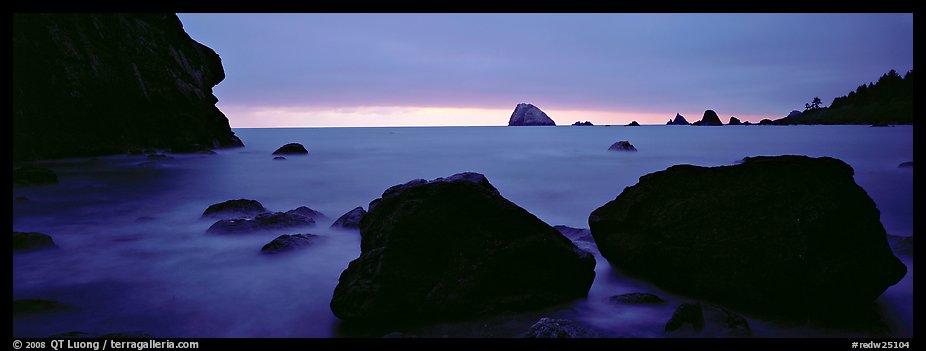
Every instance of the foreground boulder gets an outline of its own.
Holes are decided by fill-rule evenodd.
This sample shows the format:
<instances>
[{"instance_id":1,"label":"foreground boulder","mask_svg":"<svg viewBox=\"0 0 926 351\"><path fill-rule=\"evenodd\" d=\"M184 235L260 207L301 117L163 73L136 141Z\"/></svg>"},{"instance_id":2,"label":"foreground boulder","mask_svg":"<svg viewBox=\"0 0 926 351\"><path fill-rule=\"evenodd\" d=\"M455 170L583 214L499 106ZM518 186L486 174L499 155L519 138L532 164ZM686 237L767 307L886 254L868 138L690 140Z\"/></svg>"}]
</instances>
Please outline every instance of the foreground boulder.
<instances>
[{"instance_id":1,"label":"foreground boulder","mask_svg":"<svg viewBox=\"0 0 926 351\"><path fill-rule=\"evenodd\" d=\"M229 200L224 202L211 205L206 209L202 215L202 217L211 218L228 218L240 216L249 216L267 212L267 209L259 202L255 200L243 199L239 199L235 200Z\"/></svg>"},{"instance_id":2,"label":"foreground boulder","mask_svg":"<svg viewBox=\"0 0 926 351\"><path fill-rule=\"evenodd\" d=\"M308 154L308 150L301 144L297 143L290 143L282 146L272 153L274 155L293 155Z\"/></svg>"},{"instance_id":3,"label":"foreground boulder","mask_svg":"<svg viewBox=\"0 0 926 351\"><path fill-rule=\"evenodd\" d=\"M336 229L358 229L360 225L360 221L367 212L361 207L357 207L346 213L337 219L329 228Z\"/></svg>"},{"instance_id":4,"label":"foreground boulder","mask_svg":"<svg viewBox=\"0 0 926 351\"><path fill-rule=\"evenodd\" d=\"M671 337L748 337L752 335L751 329L746 319L741 316L720 307L698 303L683 303L677 307L672 316L665 326L665 333Z\"/></svg>"},{"instance_id":5,"label":"foreground boulder","mask_svg":"<svg viewBox=\"0 0 926 351\"><path fill-rule=\"evenodd\" d=\"M701 120L692 123L692 125L701 126L722 126L723 124L714 110L706 110Z\"/></svg>"},{"instance_id":6,"label":"foreground boulder","mask_svg":"<svg viewBox=\"0 0 926 351\"><path fill-rule=\"evenodd\" d=\"M312 219L316 221L328 220L329 218L321 212L314 210L305 206L301 206L295 209L287 211L286 213L300 215L307 218Z\"/></svg>"},{"instance_id":7,"label":"foreground boulder","mask_svg":"<svg viewBox=\"0 0 926 351\"><path fill-rule=\"evenodd\" d=\"M575 322L565 319L555 319L544 317L530 327L527 333L522 336L526 338L594 338L598 336L597 334L576 324Z\"/></svg>"},{"instance_id":8,"label":"foreground boulder","mask_svg":"<svg viewBox=\"0 0 926 351\"><path fill-rule=\"evenodd\" d=\"M176 14L56 13L52 14L14 14L13 19L13 156L15 160L121 154L130 149L149 148L182 149L199 145L203 147L224 147L243 146L230 128L227 117L214 106L218 100L211 89L225 78L220 57L211 49L190 38Z\"/></svg>"},{"instance_id":9,"label":"foreground boulder","mask_svg":"<svg viewBox=\"0 0 926 351\"><path fill-rule=\"evenodd\" d=\"M19 185L33 185L56 184L59 182L58 175L49 169L37 166L27 164L19 167L15 167L13 173L13 182L14 186Z\"/></svg>"},{"instance_id":10,"label":"foreground boulder","mask_svg":"<svg viewBox=\"0 0 926 351\"><path fill-rule=\"evenodd\" d=\"M618 141L611 145L608 150L613 151L626 151L635 152L638 150L628 141Z\"/></svg>"},{"instance_id":11,"label":"foreground boulder","mask_svg":"<svg viewBox=\"0 0 926 351\"><path fill-rule=\"evenodd\" d=\"M508 126L555 126L555 122L550 118L541 110L537 107L531 104L521 103L516 106L509 120Z\"/></svg>"},{"instance_id":12,"label":"foreground boulder","mask_svg":"<svg viewBox=\"0 0 926 351\"><path fill-rule=\"evenodd\" d=\"M273 212L271 213L262 213L253 218L224 219L218 221L207 229L207 233L230 234L235 234L293 228L302 227L315 226L315 220L300 215L280 212Z\"/></svg>"},{"instance_id":13,"label":"foreground boulder","mask_svg":"<svg viewBox=\"0 0 926 351\"><path fill-rule=\"evenodd\" d=\"M740 165L708 168L688 165L676 165L665 170L642 176L638 184L628 187L614 200L595 210L589 217L590 229L602 255L617 267L672 290L754 309L765 309L777 313L805 314L818 309L828 310L869 303L906 274L906 268L891 252L874 203L864 190L854 182L852 167L839 160L826 157L779 156L746 158Z\"/></svg>"},{"instance_id":14,"label":"foreground boulder","mask_svg":"<svg viewBox=\"0 0 926 351\"><path fill-rule=\"evenodd\" d=\"M291 235L281 235L261 248L262 253L267 254L276 254L291 251L300 248L309 246L320 238L316 235L312 234L295 234Z\"/></svg>"},{"instance_id":15,"label":"foreground boulder","mask_svg":"<svg viewBox=\"0 0 926 351\"><path fill-rule=\"evenodd\" d=\"M430 181L416 180L387 189L361 221L361 254L341 275L330 305L335 315L343 320L361 323L398 323L479 315L544 306L568 301L586 296L594 278L595 259L592 255L579 249L568 239L538 218L501 196L482 174L463 173Z\"/></svg>"},{"instance_id":16,"label":"foreground boulder","mask_svg":"<svg viewBox=\"0 0 926 351\"><path fill-rule=\"evenodd\" d=\"M45 234L34 232L12 232L13 246L13 252L24 252L42 249L55 248L57 247L51 237Z\"/></svg>"}]
</instances>

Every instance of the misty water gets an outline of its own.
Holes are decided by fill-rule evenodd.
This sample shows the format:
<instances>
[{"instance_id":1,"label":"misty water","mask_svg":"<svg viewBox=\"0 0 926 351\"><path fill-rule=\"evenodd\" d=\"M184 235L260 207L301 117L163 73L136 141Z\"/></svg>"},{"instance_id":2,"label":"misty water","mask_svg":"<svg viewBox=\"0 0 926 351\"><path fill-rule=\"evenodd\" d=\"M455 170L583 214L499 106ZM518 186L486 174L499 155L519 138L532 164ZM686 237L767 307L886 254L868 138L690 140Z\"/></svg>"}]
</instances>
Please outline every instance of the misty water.
<instances>
[{"instance_id":1,"label":"misty water","mask_svg":"<svg viewBox=\"0 0 926 351\"><path fill-rule=\"evenodd\" d=\"M59 174L60 185L15 187L12 196L29 198L13 205L13 231L35 231L51 235L60 248L13 255L13 299L49 299L65 303L71 308L49 313L14 316L14 336L37 337L75 331L97 334L139 331L158 337L311 337L378 336L391 332L436 337L510 337L522 332L543 316L571 319L609 337L662 337L665 324L678 304L692 300L619 273L588 242L579 245L597 255L596 278L587 298L534 311L390 330L354 330L343 326L328 308L340 272L359 255L359 232L327 229L335 218L380 196L387 187L417 178L432 179L466 171L483 173L502 195L549 224L586 228L589 213L612 199L641 176L679 163L707 166L730 165L746 156L794 154L837 157L855 168L855 179L877 203L886 232L902 236L913 235L913 170L897 166L913 159L913 126L875 128L866 126L735 126L713 127L657 126L627 127L460 127L235 129L246 148L218 150L216 155L172 155L172 159L150 160L143 156L117 156L37 162ZM907 276L876 300L875 326L836 326L810 322L776 321L745 314L756 337L912 335L912 257L899 256L909 268ZM215 221L200 218L210 204L241 198L258 200L271 211L285 211L304 205L330 216L311 228L245 235L212 235L205 231ZM280 234L314 233L325 239L308 248L274 256L262 255L259 248ZM654 307L611 304L609 296L631 292L653 292L669 302ZM305 156L287 156L287 160L273 160L270 152L290 141L304 144L311 152ZM608 146L619 140L629 140L640 152L632 153L608 152ZM741 214L749 217L751 208L741 208Z\"/></svg>"}]
</instances>

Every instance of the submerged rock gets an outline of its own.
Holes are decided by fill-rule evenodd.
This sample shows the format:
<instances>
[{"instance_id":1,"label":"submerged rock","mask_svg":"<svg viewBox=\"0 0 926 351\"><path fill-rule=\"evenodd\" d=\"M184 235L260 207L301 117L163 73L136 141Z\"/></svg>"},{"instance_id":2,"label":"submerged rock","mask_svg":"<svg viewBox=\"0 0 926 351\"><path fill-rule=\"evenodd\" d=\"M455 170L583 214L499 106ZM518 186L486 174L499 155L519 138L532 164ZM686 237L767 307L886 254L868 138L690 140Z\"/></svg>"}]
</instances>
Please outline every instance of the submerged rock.
<instances>
[{"instance_id":1,"label":"submerged rock","mask_svg":"<svg viewBox=\"0 0 926 351\"><path fill-rule=\"evenodd\" d=\"M653 294L645 293L628 293L626 294L616 295L609 298L609 301L614 303L633 304L655 304L664 303L665 301L661 298Z\"/></svg>"},{"instance_id":2,"label":"submerged rock","mask_svg":"<svg viewBox=\"0 0 926 351\"><path fill-rule=\"evenodd\" d=\"M522 337L529 338L594 338L598 336L596 333L580 326L571 320L563 319L555 319L544 317L532 325L527 333Z\"/></svg>"},{"instance_id":3,"label":"submerged rock","mask_svg":"<svg viewBox=\"0 0 926 351\"><path fill-rule=\"evenodd\" d=\"M70 305L58 301L41 299L19 299L17 300L13 300L13 314L14 318L20 316L26 315L57 312L72 309Z\"/></svg>"},{"instance_id":4,"label":"submerged rock","mask_svg":"<svg viewBox=\"0 0 926 351\"><path fill-rule=\"evenodd\" d=\"M294 214L298 215L318 221L328 220L330 218L320 212L314 210L305 206L301 206L295 209L285 212L289 214Z\"/></svg>"},{"instance_id":5,"label":"submerged rock","mask_svg":"<svg viewBox=\"0 0 926 351\"><path fill-rule=\"evenodd\" d=\"M508 126L555 126L555 122L551 119L542 111L537 107L531 104L521 103L516 106L509 120Z\"/></svg>"},{"instance_id":6,"label":"submerged rock","mask_svg":"<svg viewBox=\"0 0 926 351\"><path fill-rule=\"evenodd\" d=\"M229 200L209 206L202 215L202 217L213 218L229 218L243 215L246 216L254 215L266 212L268 211L259 201L246 199L239 199L235 200Z\"/></svg>"},{"instance_id":7,"label":"submerged rock","mask_svg":"<svg viewBox=\"0 0 926 351\"><path fill-rule=\"evenodd\" d=\"M358 229L360 225L360 221L367 212L361 207L357 207L339 217L329 228L336 229Z\"/></svg>"},{"instance_id":8,"label":"submerged rock","mask_svg":"<svg viewBox=\"0 0 926 351\"><path fill-rule=\"evenodd\" d=\"M629 151L634 152L638 150L628 141L618 141L611 145L609 148L610 151Z\"/></svg>"},{"instance_id":9,"label":"submerged rock","mask_svg":"<svg viewBox=\"0 0 926 351\"><path fill-rule=\"evenodd\" d=\"M290 143L282 146L272 153L274 155L293 155L308 154L308 150L301 144L297 143Z\"/></svg>"},{"instance_id":10,"label":"submerged rock","mask_svg":"<svg viewBox=\"0 0 926 351\"><path fill-rule=\"evenodd\" d=\"M281 235L261 248L262 253L267 254L276 254L289 251L303 247L307 247L319 239L318 235L310 234L295 234L291 235Z\"/></svg>"},{"instance_id":11,"label":"submerged rock","mask_svg":"<svg viewBox=\"0 0 926 351\"><path fill-rule=\"evenodd\" d=\"M828 310L869 303L906 274L906 267L891 253L875 203L854 180L852 167L839 160L826 157L778 156L746 158L740 165L707 168L688 165L676 165L665 170L642 176L638 184L625 188L617 198L592 212L589 218L590 229L602 255L617 267L669 289L722 302L776 313L805 314L815 310ZM750 209L748 217L741 214L744 208Z\"/></svg>"},{"instance_id":12,"label":"submerged rock","mask_svg":"<svg viewBox=\"0 0 926 351\"><path fill-rule=\"evenodd\" d=\"M56 184L59 182L58 175L51 170L43 167L28 164L19 167L15 167L13 171L13 186L37 185Z\"/></svg>"},{"instance_id":13,"label":"submerged rock","mask_svg":"<svg viewBox=\"0 0 926 351\"><path fill-rule=\"evenodd\" d=\"M52 238L48 235L35 232L12 232L13 246L13 252L24 252L42 249L57 248L57 247Z\"/></svg>"},{"instance_id":14,"label":"submerged rock","mask_svg":"<svg viewBox=\"0 0 926 351\"><path fill-rule=\"evenodd\" d=\"M690 123L681 115L677 113L677 114L674 119L675 120L671 119L667 122L667 125L690 125Z\"/></svg>"},{"instance_id":15,"label":"submerged rock","mask_svg":"<svg viewBox=\"0 0 926 351\"><path fill-rule=\"evenodd\" d=\"M234 234L282 229L311 226L315 225L315 220L298 215L280 212L269 212L260 214L253 218L224 219L218 221L208 228L207 233Z\"/></svg>"},{"instance_id":16,"label":"submerged rock","mask_svg":"<svg viewBox=\"0 0 926 351\"><path fill-rule=\"evenodd\" d=\"M753 334L747 321L744 317L719 307L708 305L704 306L700 303L683 303L677 307L671 318L665 325L665 331L668 336L675 337L748 337Z\"/></svg>"},{"instance_id":17,"label":"submerged rock","mask_svg":"<svg viewBox=\"0 0 926 351\"><path fill-rule=\"evenodd\" d=\"M723 125L715 111L711 110L706 110L701 120L692 123L692 125L701 126L721 126Z\"/></svg>"},{"instance_id":18,"label":"submerged rock","mask_svg":"<svg viewBox=\"0 0 926 351\"><path fill-rule=\"evenodd\" d=\"M533 215L502 197L482 174L464 173L430 181L416 180L387 189L380 200L361 220L361 254L341 275L330 305L336 317L347 321L362 323L398 323L481 315L555 304L586 296L594 278L595 259L592 255L579 249L568 239Z\"/></svg>"}]
</instances>

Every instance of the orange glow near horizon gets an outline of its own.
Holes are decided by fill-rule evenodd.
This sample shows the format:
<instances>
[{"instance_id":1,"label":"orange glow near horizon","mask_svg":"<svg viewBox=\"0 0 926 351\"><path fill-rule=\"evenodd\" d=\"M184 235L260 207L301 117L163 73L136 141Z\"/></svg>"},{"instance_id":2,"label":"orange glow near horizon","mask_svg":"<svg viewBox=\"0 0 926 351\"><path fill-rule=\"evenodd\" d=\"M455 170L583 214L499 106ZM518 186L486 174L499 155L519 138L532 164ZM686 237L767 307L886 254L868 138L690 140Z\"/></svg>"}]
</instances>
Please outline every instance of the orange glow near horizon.
<instances>
[{"instance_id":1,"label":"orange glow near horizon","mask_svg":"<svg viewBox=\"0 0 926 351\"><path fill-rule=\"evenodd\" d=\"M372 106L327 108L313 107L289 107L275 106L261 107L239 106L219 106L228 118L232 128L285 128L308 127L395 127L418 126L505 126L514 108L430 107L402 106ZM596 125L624 125L636 120L640 124L664 125L675 113L653 113L557 109L551 108L543 111L559 125L569 125L577 121L589 121ZM755 123L766 117L754 116L737 116L741 121ZM701 118L701 113L683 114L690 123ZM725 124L729 119L729 115L725 116L721 113L721 119Z\"/></svg>"}]
</instances>

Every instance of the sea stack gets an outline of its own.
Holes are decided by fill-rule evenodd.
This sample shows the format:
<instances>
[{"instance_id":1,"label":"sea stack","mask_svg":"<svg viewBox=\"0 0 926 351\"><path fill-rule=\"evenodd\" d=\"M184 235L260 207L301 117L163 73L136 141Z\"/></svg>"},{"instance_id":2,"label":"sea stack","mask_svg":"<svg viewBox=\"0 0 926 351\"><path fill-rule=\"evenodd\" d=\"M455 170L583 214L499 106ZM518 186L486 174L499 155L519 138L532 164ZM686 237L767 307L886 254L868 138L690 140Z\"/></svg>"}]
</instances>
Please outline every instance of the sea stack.
<instances>
[{"instance_id":1,"label":"sea stack","mask_svg":"<svg viewBox=\"0 0 926 351\"><path fill-rule=\"evenodd\" d=\"M730 119L728 125L741 125L743 124L738 118L734 117L730 117Z\"/></svg>"},{"instance_id":2,"label":"sea stack","mask_svg":"<svg viewBox=\"0 0 926 351\"><path fill-rule=\"evenodd\" d=\"M230 129L228 119L215 105L218 100L211 89L225 78L220 57L211 49L191 39L176 14L13 14L13 160L45 159L119 154L135 149L154 148L182 152L194 152L216 147L243 146L241 142Z\"/></svg>"},{"instance_id":3,"label":"sea stack","mask_svg":"<svg viewBox=\"0 0 926 351\"><path fill-rule=\"evenodd\" d=\"M706 110L701 120L693 123L692 125L701 126L722 126L723 124L714 110Z\"/></svg>"},{"instance_id":4,"label":"sea stack","mask_svg":"<svg viewBox=\"0 0 926 351\"><path fill-rule=\"evenodd\" d=\"M516 106L509 120L508 126L556 126L555 122L550 118L541 110L537 107L531 104L525 103L521 103Z\"/></svg>"},{"instance_id":5,"label":"sea stack","mask_svg":"<svg viewBox=\"0 0 926 351\"><path fill-rule=\"evenodd\" d=\"M667 123L666 125L690 125L690 123L681 115L677 113L674 119L670 119Z\"/></svg>"}]
</instances>

